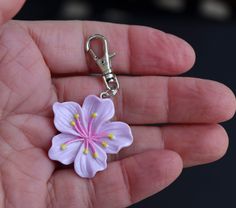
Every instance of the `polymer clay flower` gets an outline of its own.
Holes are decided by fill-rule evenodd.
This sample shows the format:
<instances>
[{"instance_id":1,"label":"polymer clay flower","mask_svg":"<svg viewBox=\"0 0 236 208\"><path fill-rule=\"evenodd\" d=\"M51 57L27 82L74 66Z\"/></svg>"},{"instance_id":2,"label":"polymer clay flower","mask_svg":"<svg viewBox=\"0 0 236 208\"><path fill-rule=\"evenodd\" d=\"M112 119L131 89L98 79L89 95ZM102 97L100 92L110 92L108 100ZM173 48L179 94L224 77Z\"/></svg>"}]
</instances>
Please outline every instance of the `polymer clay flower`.
<instances>
[{"instance_id":1,"label":"polymer clay flower","mask_svg":"<svg viewBox=\"0 0 236 208\"><path fill-rule=\"evenodd\" d=\"M110 121L114 115L114 107L113 102L109 99L101 99L95 96L91 95L86 97L82 107L78 104L74 102L68 102L60 103L56 102L53 106L53 110L55 115L54 120L55 126L61 133L53 137L51 147L48 154L50 159L59 161L66 165L70 164L74 162L74 168L77 174L85 178L90 178L95 176L96 172L103 170L107 167L107 154L117 154L121 148L131 145L133 139L130 127L126 123L114 121Z\"/></svg>"}]
</instances>

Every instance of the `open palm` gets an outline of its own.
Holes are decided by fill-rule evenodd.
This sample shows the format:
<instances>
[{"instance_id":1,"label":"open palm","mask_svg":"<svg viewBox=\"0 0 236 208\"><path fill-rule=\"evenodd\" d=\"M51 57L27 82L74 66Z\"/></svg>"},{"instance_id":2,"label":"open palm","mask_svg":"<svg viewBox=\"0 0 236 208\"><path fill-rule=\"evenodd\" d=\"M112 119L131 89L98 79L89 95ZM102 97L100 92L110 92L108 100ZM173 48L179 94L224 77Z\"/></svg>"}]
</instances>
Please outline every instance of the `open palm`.
<instances>
[{"instance_id":1,"label":"open palm","mask_svg":"<svg viewBox=\"0 0 236 208\"><path fill-rule=\"evenodd\" d=\"M214 161L224 155L228 142L227 135L222 127L216 124L231 118L235 111L235 97L228 88L217 82L188 78L161 76L178 74L190 69L194 61L194 52L188 44L174 36L152 29L143 27L118 25L93 22L29 22L11 21L1 27L0 32L0 201L1 207L70 207L125 207L159 191L174 181L184 167L197 165ZM121 90L114 100L116 111L116 118L131 124L134 137L134 144L130 147L121 151L118 155L111 156L108 168L104 171L99 173L91 180L81 178L75 174L72 167L65 168L48 159L47 152L51 144L51 138L57 133L53 125L52 104L56 101L75 101L81 104L86 96L90 94L97 94L104 88L100 78L88 76L94 72L99 72L93 64L86 60L84 50L84 43L87 37L95 33L103 34L109 40L111 52L117 52L117 56L113 61L114 73L124 75L119 77ZM160 127L149 125L158 123L165 124Z\"/></svg>"}]
</instances>

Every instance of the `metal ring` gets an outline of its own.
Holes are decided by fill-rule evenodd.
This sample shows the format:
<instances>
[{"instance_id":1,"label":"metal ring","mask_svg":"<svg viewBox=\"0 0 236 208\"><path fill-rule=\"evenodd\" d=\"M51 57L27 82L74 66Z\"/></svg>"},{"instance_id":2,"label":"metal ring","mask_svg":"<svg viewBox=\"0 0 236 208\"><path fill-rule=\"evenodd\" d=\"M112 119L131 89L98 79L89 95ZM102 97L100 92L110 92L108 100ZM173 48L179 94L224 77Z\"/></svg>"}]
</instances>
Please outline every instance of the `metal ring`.
<instances>
[{"instance_id":1,"label":"metal ring","mask_svg":"<svg viewBox=\"0 0 236 208\"><path fill-rule=\"evenodd\" d=\"M107 98L111 98L117 94L118 90L108 90L106 91L105 91L100 94L100 98L104 99Z\"/></svg>"}]
</instances>

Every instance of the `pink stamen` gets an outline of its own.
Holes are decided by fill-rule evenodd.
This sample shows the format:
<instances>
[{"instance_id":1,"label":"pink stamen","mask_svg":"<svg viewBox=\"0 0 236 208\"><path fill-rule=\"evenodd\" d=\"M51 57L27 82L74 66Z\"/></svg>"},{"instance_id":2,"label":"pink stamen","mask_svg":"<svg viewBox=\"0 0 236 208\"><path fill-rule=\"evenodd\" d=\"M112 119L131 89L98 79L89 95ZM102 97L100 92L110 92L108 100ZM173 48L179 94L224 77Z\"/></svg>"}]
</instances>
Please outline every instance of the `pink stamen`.
<instances>
[{"instance_id":1,"label":"pink stamen","mask_svg":"<svg viewBox=\"0 0 236 208\"><path fill-rule=\"evenodd\" d=\"M84 146L85 144L85 149L88 149L89 144L88 139L84 139L84 144L85 142Z\"/></svg>"},{"instance_id":2,"label":"pink stamen","mask_svg":"<svg viewBox=\"0 0 236 208\"><path fill-rule=\"evenodd\" d=\"M81 136L86 137L86 132L84 128L81 124L79 119L76 119L76 123L75 128L77 132L81 134Z\"/></svg>"},{"instance_id":3,"label":"pink stamen","mask_svg":"<svg viewBox=\"0 0 236 208\"><path fill-rule=\"evenodd\" d=\"M94 136L93 136L91 137L90 137L92 141L97 141L98 143L99 140L100 139Z\"/></svg>"},{"instance_id":4,"label":"pink stamen","mask_svg":"<svg viewBox=\"0 0 236 208\"><path fill-rule=\"evenodd\" d=\"M93 138L96 140L106 137L107 137L108 133L104 132L101 133L96 135L93 135L92 139Z\"/></svg>"},{"instance_id":5,"label":"pink stamen","mask_svg":"<svg viewBox=\"0 0 236 208\"><path fill-rule=\"evenodd\" d=\"M66 144L69 144L76 142L85 140L81 137L77 137L76 139L72 139L64 143L64 144L68 145Z\"/></svg>"},{"instance_id":6,"label":"pink stamen","mask_svg":"<svg viewBox=\"0 0 236 208\"><path fill-rule=\"evenodd\" d=\"M91 118L89 121L88 126L88 136L91 137L92 135L92 126L94 119L95 118Z\"/></svg>"},{"instance_id":7,"label":"pink stamen","mask_svg":"<svg viewBox=\"0 0 236 208\"><path fill-rule=\"evenodd\" d=\"M91 149L92 153L96 153L96 151L94 145L92 141L87 141L89 142L89 146Z\"/></svg>"}]
</instances>

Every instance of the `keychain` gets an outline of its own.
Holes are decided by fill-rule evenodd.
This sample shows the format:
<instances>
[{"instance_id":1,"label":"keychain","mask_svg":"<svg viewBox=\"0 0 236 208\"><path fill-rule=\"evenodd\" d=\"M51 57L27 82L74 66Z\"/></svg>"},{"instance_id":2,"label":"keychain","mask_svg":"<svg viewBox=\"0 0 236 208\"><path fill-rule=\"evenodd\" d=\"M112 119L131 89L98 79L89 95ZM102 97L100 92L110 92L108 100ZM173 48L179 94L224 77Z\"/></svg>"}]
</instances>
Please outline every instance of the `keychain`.
<instances>
[{"instance_id":1,"label":"keychain","mask_svg":"<svg viewBox=\"0 0 236 208\"><path fill-rule=\"evenodd\" d=\"M58 161L65 165L68 165L74 162L74 171L80 176L84 178L93 178L98 171L106 170L107 164L107 154L116 154L123 148L132 144L133 138L129 125L123 122L115 121L111 121L115 113L114 105L111 98L116 95L119 89L119 83L116 75L112 72L111 63L111 58L115 56L115 53L110 55L108 51L108 44L106 38L100 34L96 34L89 37L86 43L86 51L91 55L93 59L102 71L103 79L106 87L106 91L102 92L99 97L92 95L87 96L84 101L82 106L75 102L70 101L61 103L57 102L53 104L54 120L54 124L56 128L60 133L52 138L52 145L48 153L50 159ZM95 39L102 40L104 56L100 59L91 48L90 42Z\"/></svg>"}]
</instances>

